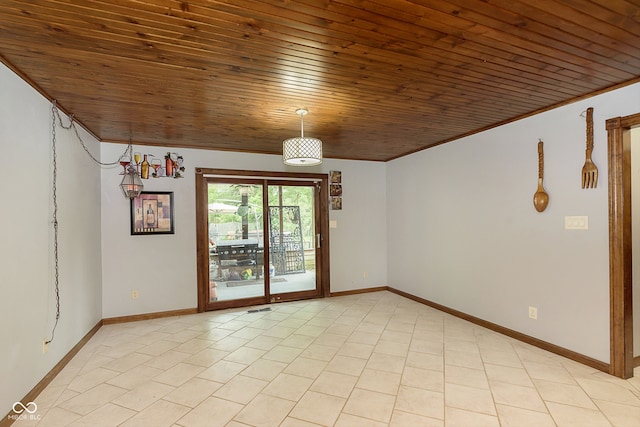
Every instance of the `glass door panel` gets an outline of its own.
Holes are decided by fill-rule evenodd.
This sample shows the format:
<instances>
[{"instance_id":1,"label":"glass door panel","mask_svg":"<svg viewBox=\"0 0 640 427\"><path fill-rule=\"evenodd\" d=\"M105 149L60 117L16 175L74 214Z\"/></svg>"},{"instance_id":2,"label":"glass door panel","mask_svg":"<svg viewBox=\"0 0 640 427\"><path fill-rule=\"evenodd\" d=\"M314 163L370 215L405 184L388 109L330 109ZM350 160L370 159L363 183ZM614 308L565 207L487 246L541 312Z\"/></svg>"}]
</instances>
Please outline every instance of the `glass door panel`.
<instances>
[{"instance_id":1,"label":"glass door panel","mask_svg":"<svg viewBox=\"0 0 640 427\"><path fill-rule=\"evenodd\" d=\"M307 291L314 291L318 288L316 270L316 223L315 219L316 189L314 183L305 184L268 185L268 225L270 288L270 295L285 294Z\"/></svg>"},{"instance_id":2,"label":"glass door panel","mask_svg":"<svg viewBox=\"0 0 640 427\"><path fill-rule=\"evenodd\" d=\"M208 183L208 227L209 249L209 280L208 299L209 305L220 305L219 302L262 297L266 300L264 261L263 202L263 184L247 181L220 180Z\"/></svg>"}]
</instances>

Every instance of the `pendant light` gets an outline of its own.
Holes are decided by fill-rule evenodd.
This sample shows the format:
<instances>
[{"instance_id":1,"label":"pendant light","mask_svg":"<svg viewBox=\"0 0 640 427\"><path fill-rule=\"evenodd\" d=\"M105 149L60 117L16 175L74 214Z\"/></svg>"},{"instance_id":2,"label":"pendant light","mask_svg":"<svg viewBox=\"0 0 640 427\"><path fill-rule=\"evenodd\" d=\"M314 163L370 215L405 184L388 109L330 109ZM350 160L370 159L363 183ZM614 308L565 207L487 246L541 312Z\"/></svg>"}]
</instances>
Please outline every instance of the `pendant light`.
<instances>
[{"instance_id":1,"label":"pendant light","mask_svg":"<svg viewBox=\"0 0 640 427\"><path fill-rule=\"evenodd\" d=\"M304 125L303 118L309 111L305 109L297 109L296 114L300 115L301 123L301 136L287 139L283 141L283 158L284 164L292 166L310 166L317 165L322 163L322 140L315 138L304 137Z\"/></svg>"},{"instance_id":2,"label":"pendant light","mask_svg":"<svg viewBox=\"0 0 640 427\"><path fill-rule=\"evenodd\" d=\"M126 169L125 173L120 186L125 197L128 198L133 199L139 196L143 189L143 184L141 179L135 168L130 163Z\"/></svg>"}]
</instances>

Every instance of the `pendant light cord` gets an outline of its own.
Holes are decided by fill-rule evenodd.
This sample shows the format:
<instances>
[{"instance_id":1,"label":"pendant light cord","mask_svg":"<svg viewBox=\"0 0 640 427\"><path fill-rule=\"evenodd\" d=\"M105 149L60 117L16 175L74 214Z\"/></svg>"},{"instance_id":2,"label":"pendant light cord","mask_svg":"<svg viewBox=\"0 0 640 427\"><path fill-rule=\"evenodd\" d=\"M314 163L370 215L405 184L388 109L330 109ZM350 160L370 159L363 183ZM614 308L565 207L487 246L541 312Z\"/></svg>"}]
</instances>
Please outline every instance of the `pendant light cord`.
<instances>
[{"instance_id":1,"label":"pendant light cord","mask_svg":"<svg viewBox=\"0 0 640 427\"><path fill-rule=\"evenodd\" d=\"M74 115L69 116L70 121L68 126L64 125L58 108L56 100L53 100L51 109L52 113L52 200L53 206L52 221L54 234L53 239L54 275L54 281L56 308L55 322L51 332L51 338L45 341L45 345L53 342L56 330L60 317L60 299L59 266L59 235L57 189L57 149L56 126L56 118L61 128L67 130L73 130L82 147L92 161L102 166L115 166L129 154L131 157L132 147L131 140L118 160L114 162L101 162L91 153L82 139L74 122Z\"/></svg>"},{"instance_id":2,"label":"pendant light cord","mask_svg":"<svg viewBox=\"0 0 640 427\"><path fill-rule=\"evenodd\" d=\"M126 158L127 154L131 154L132 148L131 137L128 144L124 151L116 161L112 162L102 162L95 157L89 150L85 143L82 139L75 124L73 114L69 115L69 119L70 121L68 126L64 125L55 99L52 101L53 121L58 120L60 127L66 130L73 130L82 147L92 161L101 166L117 166L122 159Z\"/></svg>"},{"instance_id":3,"label":"pendant light cord","mask_svg":"<svg viewBox=\"0 0 640 427\"><path fill-rule=\"evenodd\" d=\"M59 260L58 237L58 225L57 214L58 210L57 197L57 167L56 134L56 114L58 114L55 99L52 105L52 166L52 192L53 210L52 219L54 234L53 242L54 264L54 280L56 304L56 310L55 323L52 330L50 339L44 342L46 344L52 343L60 316L60 303L59 280Z\"/></svg>"}]
</instances>

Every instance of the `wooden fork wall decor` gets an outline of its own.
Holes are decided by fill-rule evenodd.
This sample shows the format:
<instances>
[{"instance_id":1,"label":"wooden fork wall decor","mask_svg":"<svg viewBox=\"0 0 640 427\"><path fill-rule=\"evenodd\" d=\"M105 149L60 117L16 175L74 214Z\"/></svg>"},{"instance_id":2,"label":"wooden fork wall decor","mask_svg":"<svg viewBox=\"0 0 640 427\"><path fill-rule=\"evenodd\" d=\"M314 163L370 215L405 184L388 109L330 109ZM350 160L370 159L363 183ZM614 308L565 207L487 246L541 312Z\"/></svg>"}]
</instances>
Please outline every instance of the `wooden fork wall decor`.
<instances>
[{"instance_id":1,"label":"wooden fork wall decor","mask_svg":"<svg viewBox=\"0 0 640 427\"><path fill-rule=\"evenodd\" d=\"M593 124L593 108L589 107L586 112L586 160L582 170L582 188L597 188L598 170L596 166L592 161L591 157L594 145Z\"/></svg>"}]
</instances>

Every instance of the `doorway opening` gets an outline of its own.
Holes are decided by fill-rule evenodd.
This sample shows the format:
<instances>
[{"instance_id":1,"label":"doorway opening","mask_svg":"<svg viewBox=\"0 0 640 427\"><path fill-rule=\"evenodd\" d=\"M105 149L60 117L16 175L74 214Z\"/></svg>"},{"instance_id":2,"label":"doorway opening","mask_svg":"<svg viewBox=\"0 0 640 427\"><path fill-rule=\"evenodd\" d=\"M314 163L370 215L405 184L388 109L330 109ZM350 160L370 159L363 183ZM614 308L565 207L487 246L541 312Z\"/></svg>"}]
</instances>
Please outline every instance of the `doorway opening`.
<instances>
[{"instance_id":1,"label":"doorway opening","mask_svg":"<svg viewBox=\"0 0 640 427\"><path fill-rule=\"evenodd\" d=\"M294 174L225 170L196 169L198 265L198 309L202 311L329 296L329 277L328 260L329 248L328 231L327 176L314 174Z\"/></svg>"},{"instance_id":2,"label":"doorway opening","mask_svg":"<svg viewBox=\"0 0 640 427\"><path fill-rule=\"evenodd\" d=\"M638 359L634 361L633 342L633 332L632 289L633 285L632 276L633 264L631 246L632 248L631 141L631 129L640 126L640 113L630 116L613 118L605 122L608 134L609 198L610 280L610 364L609 373L620 378L629 378L633 376L633 369Z\"/></svg>"}]
</instances>

